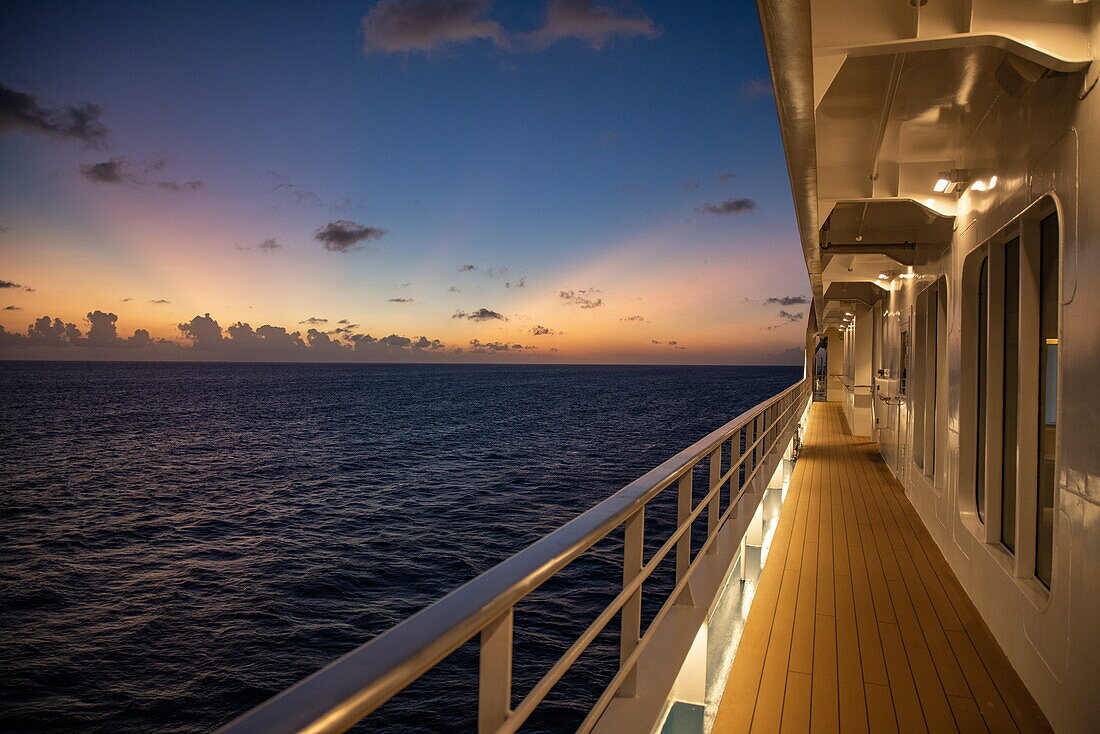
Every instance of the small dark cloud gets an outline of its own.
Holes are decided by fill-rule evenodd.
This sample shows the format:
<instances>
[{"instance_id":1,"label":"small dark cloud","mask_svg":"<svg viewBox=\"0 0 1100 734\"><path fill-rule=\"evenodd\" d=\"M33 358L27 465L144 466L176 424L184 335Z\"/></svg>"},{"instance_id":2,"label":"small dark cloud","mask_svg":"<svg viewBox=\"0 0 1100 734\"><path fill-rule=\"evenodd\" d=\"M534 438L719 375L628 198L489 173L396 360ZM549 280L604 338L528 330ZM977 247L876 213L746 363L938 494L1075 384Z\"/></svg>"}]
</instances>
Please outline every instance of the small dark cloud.
<instances>
[{"instance_id":1,"label":"small dark cloud","mask_svg":"<svg viewBox=\"0 0 1100 734\"><path fill-rule=\"evenodd\" d=\"M130 302L134 299L131 297L127 297L120 299L120 302Z\"/></svg>"},{"instance_id":2,"label":"small dark cloud","mask_svg":"<svg viewBox=\"0 0 1100 734\"><path fill-rule=\"evenodd\" d=\"M170 164L170 159L165 157L161 157L148 162L145 166L145 171L148 172L159 171L164 169Z\"/></svg>"},{"instance_id":3,"label":"small dark cloud","mask_svg":"<svg viewBox=\"0 0 1100 734\"><path fill-rule=\"evenodd\" d=\"M298 323L300 324L317 325L324 324L328 324L328 319L324 318L316 317L310 317Z\"/></svg>"},{"instance_id":4,"label":"small dark cloud","mask_svg":"<svg viewBox=\"0 0 1100 734\"><path fill-rule=\"evenodd\" d=\"M651 340L651 343L657 345L663 344L663 342L656 340Z\"/></svg>"},{"instance_id":5,"label":"small dark cloud","mask_svg":"<svg viewBox=\"0 0 1100 734\"><path fill-rule=\"evenodd\" d=\"M337 220L327 224L316 231L314 235L315 239L323 243L325 249L332 252L348 252L354 250L359 243L381 239L388 231L376 227L364 226L349 220Z\"/></svg>"},{"instance_id":6,"label":"small dark cloud","mask_svg":"<svg viewBox=\"0 0 1100 734\"><path fill-rule=\"evenodd\" d=\"M642 37L650 39L658 37L661 32L650 17L642 13L627 15L614 8L588 0L551 0L548 6L545 24L529 36L530 42L537 48L544 48L560 40L576 38L595 50L602 49L612 37Z\"/></svg>"},{"instance_id":7,"label":"small dark cloud","mask_svg":"<svg viewBox=\"0 0 1100 734\"><path fill-rule=\"evenodd\" d=\"M764 304L773 304L785 306L808 304L808 299L803 296L783 296L781 297L770 297L764 300Z\"/></svg>"},{"instance_id":8,"label":"small dark cloud","mask_svg":"<svg viewBox=\"0 0 1100 734\"><path fill-rule=\"evenodd\" d=\"M804 319L805 314L800 312L793 313L785 310L780 310L777 315L786 321L791 323L798 322Z\"/></svg>"},{"instance_id":9,"label":"small dark cloud","mask_svg":"<svg viewBox=\"0 0 1100 734\"><path fill-rule=\"evenodd\" d=\"M506 45L505 33L498 22L485 17L491 5L491 0L382 0L370 10L361 22L365 53L428 52L445 45L480 39L489 40L498 45Z\"/></svg>"},{"instance_id":10,"label":"small dark cloud","mask_svg":"<svg viewBox=\"0 0 1100 734\"><path fill-rule=\"evenodd\" d=\"M267 238L258 245L258 249L265 252L271 252L281 248L282 247L275 238Z\"/></svg>"},{"instance_id":11,"label":"small dark cloud","mask_svg":"<svg viewBox=\"0 0 1100 734\"><path fill-rule=\"evenodd\" d=\"M128 161L123 157L114 157L106 161L93 164L81 165L79 170L84 177L92 182L110 184L117 184L133 179L128 173Z\"/></svg>"},{"instance_id":12,"label":"small dark cloud","mask_svg":"<svg viewBox=\"0 0 1100 734\"><path fill-rule=\"evenodd\" d=\"M717 215L730 215L743 213L751 211L755 209L755 204L754 200L746 198L725 200L719 204L714 204L708 203L696 209L696 212Z\"/></svg>"},{"instance_id":13,"label":"small dark cloud","mask_svg":"<svg viewBox=\"0 0 1100 734\"><path fill-rule=\"evenodd\" d=\"M346 319L342 319L337 322L337 323L341 325L348 325L351 323L350 320Z\"/></svg>"},{"instance_id":14,"label":"small dark cloud","mask_svg":"<svg viewBox=\"0 0 1100 734\"><path fill-rule=\"evenodd\" d=\"M36 292L36 289L32 287L27 286L22 289L26 292L30 292L31 293Z\"/></svg>"},{"instance_id":15,"label":"small dark cloud","mask_svg":"<svg viewBox=\"0 0 1100 734\"><path fill-rule=\"evenodd\" d=\"M448 292L453 293L457 293L462 291L456 286L452 286L447 289Z\"/></svg>"},{"instance_id":16,"label":"small dark cloud","mask_svg":"<svg viewBox=\"0 0 1100 734\"><path fill-rule=\"evenodd\" d=\"M631 315L620 318L620 321L629 322L646 322L645 316L637 315Z\"/></svg>"},{"instance_id":17,"label":"small dark cloud","mask_svg":"<svg viewBox=\"0 0 1100 734\"><path fill-rule=\"evenodd\" d=\"M397 298L391 298L387 300L392 303L410 303L414 301L414 298L399 297Z\"/></svg>"},{"instance_id":18,"label":"small dark cloud","mask_svg":"<svg viewBox=\"0 0 1100 734\"><path fill-rule=\"evenodd\" d=\"M457 319L465 319L480 322L494 320L500 320L505 321L509 320L503 314L483 307L472 312L456 311L452 318Z\"/></svg>"},{"instance_id":19,"label":"small dark cloud","mask_svg":"<svg viewBox=\"0 0 1100 734\"><path fill-rule=\"evenodd\" d=\"M678 341L673 340L669 340L667 343L674 346L678 344Z\"/></svg>"},{"instance_id":20,"label":"small dark cloud","mask_svg":"<svg viewBox=\"0 0 1100 734\"><path fill-rule=\"evenodd\" d=\"M155 299L150 301L150 303L159 305L163 305L170 304L170 301L165 299Z\"/></svg>"},{"instance_id":21,"label":"small dark cloud","mask_svg":"<svg viewBox=\"0 0 1100 734\"><path fill-rule=\"evenodd\" d=\"M22 311L23 309L24 308L17 306L13 305L9 305L3 308L3 310L8 311Z\"/></svg>"},{"instance_id":22,"label":"small dark cloud","mask_svg":"<svg viewBox=\"0 0 1100 734\"><path fill-rule=\"evenodd\" d=\"M527 286L525 278L522 278L518 281L511 281L505 282L504 286L507 288L523 288Z\"/></svg>"},{"instance_id":23,"label":"small dark cloud","mask_svg":"<svg viewBox=\"0 0 1100 734\"><path fill-rule=\"evenodd\" d=\"M509 344L505 342L492 342L484 343L475 338L470 340L469 352L474 353L500 352L507 351L521 351L537 349L537 347L531 346L527 346L517 343Z\"/></svg>"},{"instance_id":24,"label":"small dark cloud","mask_svg":"<svg viewBox=\"0 0 1100 734\"><path fill-rule=\"evenodd\" d=\"M553 330L553 329L541 325L537 325L531 328L531 334L535 336L553 335L563 335L565 332Z\"/></svg>"},{"instance_id":25,"label":"small dark cloud","mask_svg":"<svg viewBox=\"0 0 1100 734\"><path fill-rule=\"evenodd\" d=\"M0 289L6 289L19 288L24 287L17 283L10 281L4 280L0 280Z\"/></svg>"},{"instance_id":26,"label":"small dark cloud","mask_svg":"<svg viewBox=\"0 0 1100 734\"><path fill-rule=\"evenodd\" d=\"M48 135L56 138L81 140L89 147L97 147L103 143L109 130L98 120L103 111L99 106L86 103L51 108L41 105L35 96L0 84L0 132L17 131Z\"/></svg>"},{"instance_id":27,"label":"small dark cloud","mask_svg":"<svg viewBox=\"0 0 1100 734\"><path fill-rule=\"evenodd\" d=\"M674 348L678 350L685 350L688 348L684 346L675 346Z\"/></svg>"},{"instance_id":28,"label":"small dark cloud","mask_svg":"<svg viewBox=\"0 0 1100 734\"><path fill-rule=\"evenodd\" d=\"M460 267L458 270L459 273L472 271L478 269L473 265L468 264Z\"/></svg>"},{"instance_id":29,"label":"small dark cloud","mask_svg":"<svg viewBox=\"0 0 1100 734\"><path fill-rule=\"evenodd\" d=\"M701 182L698 180L689 180L682 183L684 190L689 191L695 191L701 189Z\"/></svg>"},{"instance_id":30,"label":"small dark cloud","mask_svg":"<svg viewBox=\"0 0 1100 734\"><path fill-rule=\"evenodd\" d=\"M733 181L736 175L730 172L726 172L718 175L718 179L723 182L726 183Z\"/></svg>"},{"instance_id":31,"label":"small dark cloud","mask_svg":"<svg viewBox=\"0 0 1100 734\"><path fill-rule=\"evenodd\" d=\"M558 296L567 303L578 306L583 309L591 309L599 307L603 305L603 299L595 296L601 292L593 287L588 289L560 291Z\"/></svg>"}]
</instances>

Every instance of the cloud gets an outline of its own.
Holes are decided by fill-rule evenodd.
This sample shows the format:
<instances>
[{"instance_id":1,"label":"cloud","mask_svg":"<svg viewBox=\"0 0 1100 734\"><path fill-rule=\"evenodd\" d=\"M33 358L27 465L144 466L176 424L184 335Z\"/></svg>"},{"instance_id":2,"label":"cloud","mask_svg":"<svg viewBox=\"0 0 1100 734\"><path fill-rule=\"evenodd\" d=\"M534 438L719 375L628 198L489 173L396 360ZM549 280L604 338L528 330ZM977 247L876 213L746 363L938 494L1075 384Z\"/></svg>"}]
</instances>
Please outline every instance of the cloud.
<instances>
[{"instance_id":1,"label":"cloud","mask_svg":"<svg viewBox=\"0 0 1100 734\"><path fill-rule=\"evenodd\" d=\"M541 325L537 325L531 328L531 334L535 336L553 335L562 335L566 332L556 331L550 328Z\"/></svg>"},{"instance_id":2,"label":"cloud","mask_svg":"<svg viewBox=\"0 0 1100 734\"><path fill-rule=\"evenodd\" d=\"M480 322L494 320L498 320L507 321L508 319L501 313L483 307L471 312L456 311L452 318L457 319L465 319Z\"/></svg>"},{"instance_id":3,"label":"cloud","mask_svg":"<svg viewBox=\"0 0 1100 734\"><path fill-rule=\"evenodd\" d=\"M678 341L673 340L669 340L667 343L674 346L678 344Z\"/></svg>"},{"instance_id":4,"label":"cloud","mask_svg":"<svg viewBox=\"0 0 1100 734\"><path fill-rule=\"evenodd\" d=\"M271 252L282 247L275 238L267 238L258 245L258 249L265 252Z\"/></svg>"},{"instance_id":5,"label":"cloud","mask_svg":"<svg viewBox=\"0 0 1100 734\"><path fill-rule=\"evenodd\" d=\"M808 299L803 296L783 296L781 297L770 297L764 300L763 304L775 304L784 306L808 304Z\"/></svg>"},{"instance_id":6,"label":"cloud","mask_svg":"<svg viewBox=\"0 0 1100 734\"><path fill-rule=\"evenodd\" d=\"M120 302L130 302L134 299L131 297L127 297L120 299Z\"/></svg>"},{"instance_id":7,"label":"cloud","mask_svg":"<svg viewBox=\"0 0 1100 734\"><path fill-rule=\"evenodd\" d=\"M361 225L349 220L337 220L327 224L316 231L314 235L315 239L323 243L325 249L332 252L348 252L354 250L359 243L381 239L388 232L383 229Z\"/></svg>"},{"instance_id":8,"label":"cloud","mask_svg":"<svg viewBox=\"0 0 1100 734\"><path fill-rule=\"evenodd\" d=\"M701 189L701 182L698 180L689 180L682 183L684 190L689 191L695 191Z\"/></svg>"},{"instance_id":9,"label":"cloud","mask_svg":"<svg viewBox=\"0 0 1100 734\"><path fill-rule=\"evenodd\" d=\"M391 298L387 300L392 303L410 303L415 300L412 298L399 297L397 298Z\"/></svg>"},{"instance_id":10,"label":"cloud","mask_svg":"<svg viewBox=\"0 0 1100 734\"><path fill-rule=\"evenodd\" d=\"M726 183L730 182L735 178L735 174L728 172L724 172L726 173L719 174L718 177L719 180Z\"/></svg>"},{"instance_id":11,"label":"cloud","mask_svg":"<svg viewBox=\"0 0 1100 734\"><path fill-rule=\"evenodd\" d=\"M591 309L603 306L603 298L593 297L601 291L594 288L589 289L560 291L559 297L567 303L578 306L583 309Z\"/></svg>"},{"instance_id":12,"label":"cloud","mask_svg":"<svg viewBox=\"0 0 1100 734\"><path fill-rule=\"evenodd\" d=\"M714 204L708 203L696 209L696 212L717 215L729 215L738 214L751 211L755 209L755 203L752 199L744 198L725 200L719 204Z\"/></svg>"},{"instance_id":13,"label":"cloud","mask_svg":"<svg viewBox=\"0 0 1100 734\"><path fill-rule=\"evenodd\" d=\"M650 39L658 37L661 32L646 14L626 15L611 7L588 0L550 0L544 26L527 37L538 48L544 48L558 41L573 38L580 40L596 50L603 48L612 37L642 37Z\"/></svg>"},{"instance_id":14,"label":"cloud","mask_svg":"<svg viewBox=\"0 0 1100 734\"><path fill-rule=\"evenodd\" d=\"M656 340L651 340L651 343L657 345L663 344L663 342Z\"/></svg>"},{"instance_id":15,"label":"cloud","mask_svg":"<svg viewBox=\"0 0 1100 734\"><path fill-rule=\"evenodd\" d=\"M324 324L328 324L328 319L324 318L316 317L310 317L298 323L300 324L317 325Z\"/></svg>"},{"instance_id":16,"label":"cloud","mask_svg":"<svg viewBox=\"0 0 1100 734\"><path fill-rule=\"evenodd\" d=\"M337 323L341 325L349 325L351 324L350 320L346 319L342 319L337 322Z\"/></svg>"},{"instance_id":17,"label":"cloud","mask_svg":"<svg viewBox=\"0 0 1100 734\"><path fill-rule=\"evenodd\" d=\"M468 264L460 267L458 270L459 273L472 271L478 269L473 265Z\"/></svg>"},{"instance_id":18,"label":"cloud","mask_svg":"<svg viewBox=\"0 0 1100 734\"><path fill-rule=\"evenodd\" d=\"M166 305L172 303L168 300L164 299L155 299L148 302L158 305Z\"/></svg>"},{"instance_id":19,"label":"cloud","mask_svg":"<svg viewBox=\"0 0 1100 734\"><path fill-rule=\"evenodd\" d=\"M500 342L494 342L482 343L476 338L469 341L470 346L469 351L472 353L480 353L510 351L520 351L537 349L537 347L531 346L525 346L517 343L511 344Z\"/></svg>"},{"instance_id":20,"label":"cloud","mask_svg":"<svg viewBox=\"0 0 1100 734\"><path fill-rule=\"evenodd\" d=\"M637 315L631 315L620 318L620 321L627 322L646 322L645 316Z\"/></svg>"},{"instance_id":21,"label":"cloud","mask_svg":"<svg viewBox=\"0 0 1100 734\"><path fill-rule=\"evenodd\" d=\"M447 292L453 293L457 293L462 291L456 286L452 286L447 289Z\"/></svg>"},{"instance_id":22,"label":"cloud","mask_svg":"<svg viewBox=\"0 0 1100 734\"><path fill-rule=\"evenodd\" d=\"M8 311L22 311L23 309L24 308L18 306L12 305L8 305L3 308L3 310Z\"/></svg>"},{"instance_id":23,"label":"cloud","mask_svg":"<svg viewBox=\"0 0 1100 734\"><path fill-rule=\"evenodd\" d=\"M361 22L365 53L428 52L445 45L481 39L488 40L499 46L507 45L506 36L499 22L484 17L491 5L490 0L382 0L370 10Z\"/></svg>"},{"instance_id":24,"label":"cloud","mask_svg":"<svg viewBox=\"0 0 1100 734\"><path fill-rule=\"evenodd\" d=\"M117 184L134 180L127 170L129 165L127 159L123 157L114 157L106 161L98 163L81 165L79 169L81 174L90 181L98 183Z\"/></svg>"},{"instance_id":25,"label":"cloud","mask_svg":"<svg viewBox=\"0 0 1100 734\"><path fill-rule=\"evenodd\" d=\"M487 277L492 278L504 275L509 272L508 268L503 266L499 267L480 268L473 265L468 264L462 266L458 269L458 273L473 272L480 272ZM513 283L512 286L517 285Z\"/></svg>"},{"instance_id":26,"label":"cloud","mask_svg":"<svg viewBox=\"0 0 1100 734\"><path fill-rule=\"evenodd\" d=\"M41 106L35 96L24 92L20 92L0 84L0 132L17 131L48 135L56 138L81 140L88 148L102 145L109 131L99 120L102 110L99 106L86 103L53 108Z\"/></svg>"},{"instance_id":27,"label":"cloud","mask_svg":"<svg viewBox=\"0 0 1100 734\"><path fill-rule=\"evenodd\" d=\"M11 281L4 280L0 280L0 289L4 289L19 288L23 287L22 285Z\"/></svg>"},{"instance_id":28,"label":"cloud","mask_svg":"<svg viewBox=\"0 0 1100 734\"><path fill-rule=\"evenodd\" d=\"M190 339L195 349L211 349L221 346L224 341L220 325L208 313L203 316L195 316L190 322L177 324L178 328L182 335Z\"/></svg>"},{"instance_id":29,"label":"cloud","mask_svg":"<svg viewBox=\"0 0 1100 734\"><path fill-rule=\"evenodd\" d=\"M504 286L507 288L523 288L527 286L525 278L521 278L519 281L513 282L505 282Z\"/></svg>"},{"instance_id":30,"label":"cloud","mask_svg":"<svg viewBox=\"0 0 1100 734\"><path fill-rule=\"evenodd\" d=\"M777 316L781 319L780 323L765 327L763 328L768 331L774 331L790 324L801 322L805 318L805 314L800 312L794 313L782 309L778 311Z\"/></svg>"},{"instance_id":31,"label":"cloud","mask_svg":"<svg viewBox=\"0 0 1100 734\"><path fill-rule=\"evenodd\" d=\"M90 326L87 336L87 341L90 346L111 346L118 340L116 324L119 317L115 314L97 310L87 314L86 319Z\"/></svg>"}]
</instances>

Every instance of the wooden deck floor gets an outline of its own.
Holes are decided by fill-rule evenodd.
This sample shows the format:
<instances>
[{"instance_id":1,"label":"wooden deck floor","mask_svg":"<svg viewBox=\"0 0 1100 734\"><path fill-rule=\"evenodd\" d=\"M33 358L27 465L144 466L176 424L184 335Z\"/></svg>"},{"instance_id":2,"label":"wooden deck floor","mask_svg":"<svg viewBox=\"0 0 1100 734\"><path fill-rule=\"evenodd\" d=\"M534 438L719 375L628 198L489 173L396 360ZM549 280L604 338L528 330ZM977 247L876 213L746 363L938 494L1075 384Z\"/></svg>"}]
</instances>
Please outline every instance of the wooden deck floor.
<instances>
[{"instance_id":1,"label":"wooden deck floor","mask_svg":"<svg viewBox=\"0 0 1100 734\"><path fill-rule=\"evenodd\" d=\"M724 734L747 732L1010 732L1050 732L1049 725L1000 649L869 438L851 436L838 403L815 403L781 516L716 719L715 731Z\"/></svg>"}]
</instances>

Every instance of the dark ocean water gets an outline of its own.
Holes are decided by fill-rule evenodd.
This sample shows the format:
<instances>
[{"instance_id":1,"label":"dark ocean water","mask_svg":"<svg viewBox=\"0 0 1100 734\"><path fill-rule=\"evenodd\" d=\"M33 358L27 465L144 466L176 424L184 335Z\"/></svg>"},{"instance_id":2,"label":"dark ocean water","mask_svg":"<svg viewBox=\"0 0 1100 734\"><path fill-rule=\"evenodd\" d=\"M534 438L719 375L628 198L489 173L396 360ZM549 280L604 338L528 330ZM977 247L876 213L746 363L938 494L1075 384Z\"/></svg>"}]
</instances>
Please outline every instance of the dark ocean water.
<instances>
[{"instance_id":1,"label":"dark ocean water","mask_svg":"<svg viewBox=\"0 0 1100 734\"><path fill-rule=\"evenodd\" d=\"M729 419L798 380L801 368L0 363L0 666L0 730L29 732L202 732L214 728L375 635L563 523ZM621 538L612 535L517 608L515 689L523 694L614 594L619 580ZM362 731L428 732L470 730L476 709L476 645L468 644L357 728ZM540 709L529 731L572 731L615 669L617 638L608 631ZM673 502L657 502L647 514L647 536L672 522ZM646 615L654 613L672 568L646 587Z\"/></svg>"}]
</instances>

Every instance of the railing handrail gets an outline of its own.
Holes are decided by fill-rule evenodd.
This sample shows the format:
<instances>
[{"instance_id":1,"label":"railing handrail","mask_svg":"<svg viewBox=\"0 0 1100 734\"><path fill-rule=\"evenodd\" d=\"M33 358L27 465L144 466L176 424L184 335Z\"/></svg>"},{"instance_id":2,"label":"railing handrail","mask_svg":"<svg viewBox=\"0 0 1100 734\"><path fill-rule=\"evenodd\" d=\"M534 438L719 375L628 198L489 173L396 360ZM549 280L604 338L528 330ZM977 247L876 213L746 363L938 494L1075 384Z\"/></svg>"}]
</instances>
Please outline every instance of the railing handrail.
<instances>
[{"instance_id":1,"label":"railing handrail","mask_svg":"<svg viewBox=\"0 0 1100 734\"><path fill-rule=\"evenodd\" d=\"M625 521L657 495L773 405L807 385L805 378L748 410L681 451L572 520L387 630L221 728L220 734L244 734L254 732L296 732L302 734L345 731L477 634Z\"/></svg>"}]
</instances>

